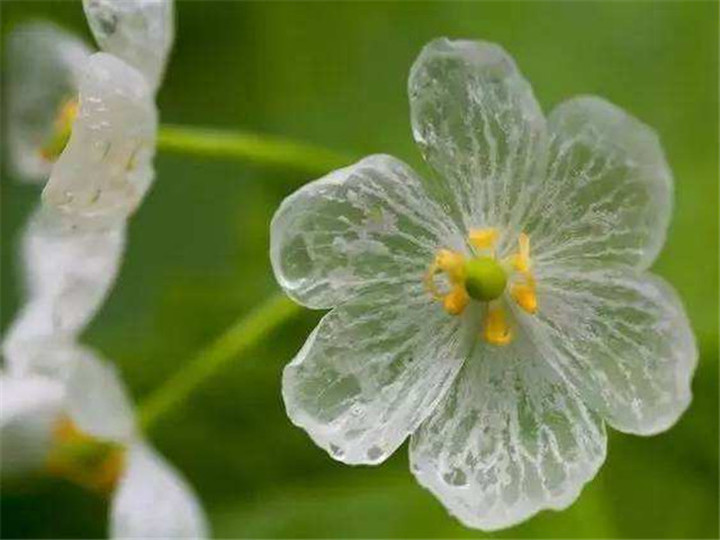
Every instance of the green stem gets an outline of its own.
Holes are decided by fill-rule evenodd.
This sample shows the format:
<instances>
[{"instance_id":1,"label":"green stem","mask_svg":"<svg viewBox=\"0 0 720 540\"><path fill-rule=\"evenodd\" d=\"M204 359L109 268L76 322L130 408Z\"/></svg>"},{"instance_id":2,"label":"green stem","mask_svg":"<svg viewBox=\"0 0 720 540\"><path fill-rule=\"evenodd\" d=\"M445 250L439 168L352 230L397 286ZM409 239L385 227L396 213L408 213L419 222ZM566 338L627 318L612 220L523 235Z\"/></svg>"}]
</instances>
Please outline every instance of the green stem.
<instances>
[{"instance_id":1,"label":"green stem","mask_svg":"<svg viewBox=\"0 0 720 540\"><path fill-rule=\"evenodd\" d=\"M226 131L214 129L167 125L162 125L158 135L158 149L167 152L193 155L201 157L245 160L265 165L288 168L293 168L312 173L324 173L356 161L353 157L321 147L294 141L249 132L235 131Z\"/></svg>"},{"instance_id":2,"label":"green stem","mask_svg":"<svg viewBox=\"0 0 720 540\"><path fill-rule=\"evenodd\" d=\"M140 424L143 430L149 430L159 419L176 405L182 402L200 385L218 372L241 353L245 352L264 338L275 328L296 314L300 312L300 306L294 303L282 294L276 294L269 298L235 323L223 334L198 354L190 362L168 379L149 396L141 405L139 411Z\"/></svg>"}]
</instances>

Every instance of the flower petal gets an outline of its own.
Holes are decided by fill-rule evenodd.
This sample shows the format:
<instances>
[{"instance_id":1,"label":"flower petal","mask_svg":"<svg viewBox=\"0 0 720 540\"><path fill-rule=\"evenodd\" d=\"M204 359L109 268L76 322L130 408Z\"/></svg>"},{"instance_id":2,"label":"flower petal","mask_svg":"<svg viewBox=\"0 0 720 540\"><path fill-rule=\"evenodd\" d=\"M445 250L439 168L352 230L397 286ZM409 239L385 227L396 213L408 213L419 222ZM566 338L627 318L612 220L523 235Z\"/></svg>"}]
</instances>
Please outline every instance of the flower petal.
<instances>
[{"instance_id":1,"label":"flower petal","mask_svg":"<svg viewBox=\"0 0 720 540\"><path fill-rule=\"evenodd\" d=\"M672 175L655 132L617 107L597 97L579 97L564 102L551 113L548 122L551 135L550 162L546 181L524 228L531 236L538 264L576 264L585 262L620 263L646 269L657 256L663 244L671 213L672 199Z\"/></svg>"},{"instance_id":2,"label":"flower petal","mask_svg":"<svg viewBox=\"0 0 720 540\"><path fill-rule=\"evenodd\" d=\"M456 383L438 408L411 438L410 456L412 469L419 482L440 499L447 509L467 526L488 530L495 530L517 524L543 509L564 509L577 498L584 484L594 477L605 457L606 437L602 419L587 408L546 362L527 336L520 331L511 344L502 347L480 344L459 375Z\"/></svg>"},{"instance_id":3,"label":"flower petal","mask_svg":"<svg viewBox=\"0 0 720 540\"><path fill-rule=\"evenodd\" d=\"M168 55L174 39L174 2L170 0L83 0L83 7L90 27L97 42L102 50L117 56L143 73L153 91L157 89L162 78Z\"/></svg>"},{"instance_id":4,"label":"flower petal","mask_svg":"<svg viewBox=\"0 0 720 540\"><path fill-rule=\"evenodd\" d=\"M426 195L420 180L407 165L390 156L374 155L348 167L336 171L303 187L284 200L273 218L271 226L271 259L276 278L288 294L302 304L314 308L331 307L363 291L393 283L401 286L404 281L419 282L439 246L454 247L465 244L463 239L456 234L445 210Z\"/></svg>"},{"instance_id":5,"label":"flower petal","mask_svg":"<svg viewBox=\"0 0 720 540\"><path fill-rule=\"evenodd\" d=\"M19 316L7 333L4 348L7 362L21 362L19 358L29 353L28 347L35 342L55 337L73 337L82 330L101 305L115 279L124 247L125 227L121 226L100 230L78 231L42 209L32 216L22 238L22 248L24 275L27 300Z\"/></svg>"},{"instance_id":6,"label":"flower petal","mask_svg":"<svg viewBox=\"0 0 720 540\"><path fill-rule=\"evenodd\" d=\"M1 470L3 476L19 475L41 468L49 453L52 441L53 426L60 416L64 393L62 384L43 376L14 377L0 372L0 414Z\"/></svg>"},{"instance_id":7,"label":"flower petal","mask_svg":"<svg viewBox=\"0 0 720 540\"><path fill-rule=\"evenodd\" d=\"M622 431L641 434L650 434L662 431L674 424L691 401L691 381L698 355L694 337L682 305L671 287L658 277L637 272L630 268L620 269L605 268L594 271L572 272L567 270L538 277L538 314L533 318L527 317L534 339L546 352L548 359L567 380L574 384L588 404L595 408L614 427Z\"/></svg>"},{"instance_id":8,"label":"flower petal","mask_svg":"<svg viewBox=\"0 0 720 540\"><path fill-rule=\"evenodd\" d=\"M154 175L152 164L157 126L157 115L150 91L142 75L124 62L107 53L96 53L87 61L79 91L79 112L67 145L53 168L50 179L43 193L43 202L73 220L78 228L96 228L124 220L136 207L149 187Z\"/></svg>"},{"instance_id":9,"label":"flower petal","mask_svg":"<svg viewBox=\"0 0 720 540\"><path fill-rule=\"evenodd\" d=\"M519 72L512 58L500 47L491 43L475 41L452 41L442 37L426 45L412 67L408 84L413 132L416 140L429 164L438 172L448 191L464 215L466 228L489 226L510 228L512 219L532 202L537 183L537 173L545 165L546 139L545 119L529 84Z\"/></svg>"},{"instance_id":10,"label":"flower petal","mask_svg":"<svg viewBox=\"0 0 720 540\"><path fill-rule=\"evenodd\" d=\"M50 174L53 163L42 156L41 149L51 136L57 116L64 102L77 96L81 71L90 53L86 45L78 38L56 26L48 23L33 23L18 27L10 35L7 50L7 80L8 85L7 140L11 165L19 178L44 183Z\"/></svg>"},{"instance_id":11,"label":"flower petal","mask_svg":"<svg viewBox=\"0 0 720 540\"><path fill-rule=\"evenodd\" d=\"M114 495L111 505L110 526L110 538L204 538L208 536L208 528L204 513L196 496L191 488L175 469L170 465L155 451L144 443L137 443L130 447L127 458L127 468Z\"/></svg>"},{"instance_id":12,"label":"flower petal","mask_svg":"<svg viewBox=\"0 0 720 540\"><path fill-rule=\"evenodd\" d=\"M114 366L87 348L78 347L74 348L74 362L67 376L66 387L66 413L80 430L97 438L112 440L124 443L130 440L135 434L134 410L121 379Z\"/></svg>"},{"instance_id":13,"label":"flower petal","mask_svg":"<svg viewBox=\"0 0 720 540\"><path fill-rule=\"evenodd\" d=\"M283 394L288 414L293 423L306 430L315 442L338 460L352 464L381 462L392 453L432 410L449 386L469 353L476 329L467 324L471 317L449 317L437 303L431 303L419 284L405 295L379 291L336 308L324 317L296 357L285 369L283 375Z\"/></svg>"}]
</instances>

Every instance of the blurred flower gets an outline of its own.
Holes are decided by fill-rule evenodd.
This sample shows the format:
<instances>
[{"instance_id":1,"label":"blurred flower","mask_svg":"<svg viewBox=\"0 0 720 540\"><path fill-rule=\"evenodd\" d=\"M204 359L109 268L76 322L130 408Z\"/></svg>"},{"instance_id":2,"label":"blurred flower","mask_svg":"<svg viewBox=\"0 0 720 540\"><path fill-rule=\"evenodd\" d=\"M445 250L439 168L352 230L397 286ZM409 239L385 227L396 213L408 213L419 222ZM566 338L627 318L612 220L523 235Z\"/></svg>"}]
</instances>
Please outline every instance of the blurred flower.
<instances>
[{"instance_id":1,"label":"blurred flower","mask_svg":"<svg viewBox=\"0 0 720 540\"><path fill-rule=\"evenodd\" d=\"M79 90L78 111L67 144L55 163L48 182L43 192L43 203L79 228L94 229L123 222L131 212L135 210L150 186L154 176L153 162L157 124L157 115L152 94L143 76L136 70L114 56L106 53L95 53L86 63Z\"/></svg>"},{"instance_id":2,"label":"blurred flower","mask_svg":"<svg viewBox=\"0 0 720 540\"><path fill-rule=\"evenodd\" d=\"M289 417L335 458L350 464L376 464L388 458L409 435L412 473L465 525L489 530L511 526L546 508L563 509L573 502L604 461L606 448L605 422L626 433L654 434L670 427L691 402L690 383L697 356L694 337L680 302L669 284L645 272L662 247L671 212L672 178L654 131L600 97L578 97L561 104L546 118L511 57L495 44L439 39L426 46L412 68L408 84L414 137L437 176L427 181L394 157L374 155L303 187L284 201L271 224L271 259L278 282L292 298L311 308L331 308L283 374L283 394Z\"/></svg>"},{"instance_id":3,"label":"blurred flower","mask_svg":"<svg viewBox=\"0 0 720 540\"><path fill-rule=\"evenodd\" d=\"M35 23L15 30L11 35L8 52L10 158L19 176L35 180L50 178L43 195L46 205L60 212L81 227L97 227L122 221L135 209L151 184L154 174L152 165L157 127L157 114L153 98L161 79L174 35L174 8L171 0L134 0L126 2L110 2L91 0L83 3L89 24L100 46L107 54L91 55L82 42L50 24Z\"/></svg>"},{"instance_id":4,"label":"blurred flower","mask_svg":"<svg viewBox=\"0 0 720 540\"><path fill-rule=\"evenodd\" d=\"M8 103L7 116L9 160L17 177L26 180L44 182L47 178L54 162L61 150L62 138L69 136L69 129L73 120L71 113L76 100L82 69L91 52L81 40L49 23L33 23L18 28L10 34L7 50L8 73L6 78Z\"/></svg>"},{"instance_id":5,"label":"blurred flower","mask_svg":"<svg viewBox=\"0 0 720 540\"><path fill-rule=\"evenodd\" d=\"M42 353L46 343L56 339L71 341L76 338L103 303L116 277L125 243L125 227L114 227L106 229L79 231L41 209L31 217L21 239L21 266L24 270L25 300L23 307L6 332L2 347L6 364L18 370L31 369L38 351Z\"/></svg>"},{"instance_id":6,"label":"blurred flower","mask_svg":"<svg viewBox=\"0 0 720 540\"><path fill-rule=\"evenodd\" d=\"M98 44L101 49L116 56L142 72L152 90L156 91L161 82L167 60L174 38L174 2L170 0L136 0L120 2L116 0L83 0L83 6L89 25Z\"/></svg>"},{"instance_id":7,"label":"blurred flower","mask_svg":"<svg viewBox=\"0 0 720 540\"><path fill-rule=\"evenodd\" d=\"M43 204L33 215L21 240L27 301L2 342L6 369L0 376L2 384L0 424L2 431L2 474L12 476L41 471L66 478L87 488L111 495L110 533L114 537L200 537L208 534L204 514L194 494L181 476L144 442L135 424L133 410L114 368L74 342L104 300L116 276L124 246L126 222L150 186L154 176L152 164L158 119L154 99L173 36L172 2L168 0L135 0L126 2L85 2L85 7L92 29L105 52L90 54L81 43L51 25L35 24L18 30L10 40L10 136L13 159L18 173L35 178L49 178L43 194Z\"/></svg>"},{"instance_id":8,"label":"blurred flower","mask_svg":"<svg viewBox=\"0 0 720 540\"><path fill-rule=\"evenodd\" d=\"M142 439L135 426L132 406L117 374L111 365L95 356L90 350L56 342L45 349L45 363L30 372L0 374L1 394L0 424L2 447L2 473L6 479L36 471L42 471L66 479L110 497L110 536L116 538L199 538L208 535L205 518L196 496L181 475L160 456Z\"/></svg>"}]
</instances>

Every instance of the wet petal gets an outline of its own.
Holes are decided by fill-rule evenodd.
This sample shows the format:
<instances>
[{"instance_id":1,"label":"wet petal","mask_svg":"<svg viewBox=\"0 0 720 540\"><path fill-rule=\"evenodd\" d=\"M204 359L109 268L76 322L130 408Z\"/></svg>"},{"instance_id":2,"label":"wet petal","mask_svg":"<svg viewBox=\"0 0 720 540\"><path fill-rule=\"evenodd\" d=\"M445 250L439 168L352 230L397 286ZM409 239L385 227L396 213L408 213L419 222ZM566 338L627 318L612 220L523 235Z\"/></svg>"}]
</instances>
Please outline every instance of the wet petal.
<instances>
[{"instance_id":1,"label":"wet petal","mask_svg":"<svg viewBox=\"0 0 720 540\"><path fill-rule=\"evenodd\" d=\"M418 283L440 246L453 248L464 241L455 232L444 209L427 196L419 179L407 165L390 156L375 155L326 176L303 187L284 200L274 217L271 226L271 259L277 280L289 295L306 306L316 308L330 307L365 290L393 284L401 288L405 282Z\"/></svg>"},{"instance_id":2,"label":"wet petal","mask_svg":"<svg viewBox=\"0 0 720 540\"><path fill-rule=\"evenodd\" d=\"M127 459L127 468L116 491L111 504L110 531L110 538L204 538L208 536L208 528L203 511L197 498L192 489L176 470L151 448L143 443L138 443L130 447Z\"/></svg>"},{"instance_id":3,"label":"wet petal","mask_svg":"<svg viewBox=\"0 0 720 540\"><path fill-rule=\"evenodd\" d=\"M434 413L411 438L411 467L419 482L433 493L449 511L467 526L488 530L500 529L521 522L543 509L564 509L577 498L584 484L594 477L605 457L606 437L602 420L588 408L555 373L529 339L521 331L511 343L503 348L480 344L466 364L452 389Z\"/></svg>"},{"instance_id":4,"label":"wet petal","mask_svg":"<svg viewBox=\"0 0 720 540\"><path fill-rule=\"evenodd\" d=\"M45 462L51 447L53 426L60 416L63 403L64 390L61 384L46 377L39 376L19 377L10 376L0 372L0 439L2 446L0 453L2 476L20 475L41 468Z\"/></svg>"},{"instance_id":5,"label":"wet petal","mask_svg":"<svg viewBox=\"0 0 720 540\"><path fill-rule=\"evenodd\" d=\"M43 193L43 203L59 211L68 219L72 219L78 228L96 228L121 221L134 210L149 187L154 175L152 163L157 125L157 116L151 93L142 75L137 71L112 55L98 53L91 56L84 71L79 94L79 112L67 145L54 167L49 181Z\"/></svg>"},{"instance_id":6,"label":"wet petal","mask_svg":"<svg viewBox=\"0 0 720 540\"><path fill-rule=\"evenodd\" d=\"M672 175L664 156L658 137L653 130L617 107L597 97L578 97L565 102L553 111L548 120L551 137L551 158L546 181L537 197L537 204L528 215L524 229L532 237L538 264L619 263L647 268L656 257L664 242L672 208Z\"/></svg>"},{"instance_id":7,"label":"wet petal","mask_svg":"<svg viewBox=\"0 0 720 540\"><path fill-rule=\"evenodd\" d=\"M115 367L88 348L76 346L74 350L73 366L67 375L66 386L66 412L69 417L81 431L99 438L121 442L128 442L135 434L134 409L121 379Z\"/></svg>"},{"instance_id":8,"label":"wet petal","mask_svg":"<svg viewBox=\"0 0 720 540\"><path fill-rule=\"evenodd\" d=\"M24 349L35 342L56 337L72 337L79 333L98 310L115 280L124 246L125 226L89 231L79 231L46 211L40 210L33 215L23 235L21 244L26 294L26 302L19 315L7 333L5 343L6 360L13 362L25 353Z\"/></svg>"},{"instance_id":9,"label":"wet petal","mask_svg":"<svg viewBox=\"0 0 720 540\"><path fill-rule=\"evenodd\" d=\"M537 172L545 165L546 131L545 119L528 83L519 72L512 58L500 47L491 43L475 41L452 41L442 37L426 45L412 67L408 83L413 131L426 159L439 174L442 183L465 217L466 227L496 226L508 229L515 214L520 214L533 199L537 184Z\"/></svg>"},{"instance_id":10,"label":"wet petal","mask_svg":"<svg viewBox=\"0 0 720 540\"><path fill-rule=\"evenodd\" d=\"M404 295L379 291L338 307L325 316L296 357L285 369L283 376L283 394L288 414L293 422L307 431L314 441L338 460L353 464L381 462L392 453L432 410L452 382L468 353L476 333L469 317L449 317L437 303L432 303L419 284Z\"/></svg>"},{"instance_id":11,"label":"wet petal","mask_svg":"<svg viewBox=\"0 0 720 540\"><path fill-rule=\"evenodd\" d=\"M623 431L641 434L657 433L670 427L688 406L691 399L690 383L697 361L697 350L694 337L682 305L671 287L658 277L638 273L632 269L601 269L594 271L571 272L567 270L538 277L538 312L535 318L527 318L535 340L546 352L548 359L578 390L587 402L602 414L613 427Z\"/></svg>"},{"instance_id":12,"label":"wet petal","mask_svg":"<svg viewBox=\"0 0 720 540\"><path fill-rule=\"evenodd\" d=\"M97 42L102 50L117 56L143 73L152 89L156 90L161 81L168 55L174 39L174 0L83 0L83 7L90 27Z\"/></svg>"},{"instance_id":13,"label":"wet petal","mask_svg":"<svg viewBox=\"0 0 720 540\"><path fill-rule=\"evenodd\" d=\"M6 77L8 103L6 140L9 150L10 163L19 178L45 183L50 173L53 162L43 157L41 149L52 136L57 116L64 102L77 96L81 71L91 52L83 42L71 34L54 25L47 23L34 23L17 27L10 35L6 52L8 69Z\"/></svg>"}]
</instances>

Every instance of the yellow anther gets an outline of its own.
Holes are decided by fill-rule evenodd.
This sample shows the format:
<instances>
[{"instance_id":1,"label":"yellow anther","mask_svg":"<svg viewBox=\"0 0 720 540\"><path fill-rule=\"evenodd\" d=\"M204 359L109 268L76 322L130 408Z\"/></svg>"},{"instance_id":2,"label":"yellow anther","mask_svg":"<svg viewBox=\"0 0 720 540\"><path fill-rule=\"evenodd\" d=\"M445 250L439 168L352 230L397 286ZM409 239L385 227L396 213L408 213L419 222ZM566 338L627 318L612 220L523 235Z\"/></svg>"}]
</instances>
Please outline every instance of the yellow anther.
<instances>
[{"instance_id":1,"label":"yellow anther","mask_svg":"<svg viewBox=\"0 0 720 540\"><path fill-rule=\"evenodd\" d=\"M465 259L461 254L446 249L442 249L438 253L436 257L438 268L447 274L449 279L453 283L462 283L464 279Z\"/></svg>"},{"instance_id":2,"label":"yellow anther","mask_svg":"<svg viewBox=\"0 0 720 540\"><path fill-rule=\"evenodd\" d=\"M469 296L463 285L455 285L451 291L443 299L443 306L446 312L452 315L458 315L462 313L467 306L470 300Z\"/></svg>"},{"instance_id":3,"label":"yellow anther","mask_svg":"<svg viewBox=\"0 0 720 540\"><path fill-rule=\"evenodd\" d=\"M472 246L479 250L494 249L499 234L496 228L485 228L483 229L474 229L469 231L469 240Z\"/></svg>"},{"instance_id":4,"label":"yellow anther","mask_svg":"<svg viewBox=\"0 0 720 540\"><path fill-rule=\"evenodd\" d=\"M489 304L484 324L484 330L483 334L486 341L491 344L500 346L509 344L512 339L512 333L505 316L504 310L500 306Z\"/></svg>"},{"instance_id":5,"label":"yellow anther","mask_svg":"<svg viewBox=\"0 0 720 540\"><path fill-rule=\"evenodd\" d=\"M53 433L53 441L54 445L47 460L47 469L49 473L65 479L91 490L102 493L109 493L115 487L125 466L125 449L117 443L100 440L79 430L77 426L68 418L61 418L56 424Z\"/></svg>"},{"instance_id":6,"label":"yellow anther","mask_svg":"<svg viewBox=\"0 0 720 540\"><path fill-rule=\"evenodd\" d=\"M537 313L537 299L534 286L530 283L516 283L511 286L510 291L511 296L522 309L531 314Z\"/></svg>"},{"instance_id":7,"label":"yellow anther","mask_svg":"<svg viewBox=\"0 0 720 540\"><path fill-rule=\"evenodd\" d=\"M64 149L70 137L72 131L72 127L79 110L78 100L74 99L70 99L63 103L54 122L54 129L43 146L39 151L42 157L49 161L55 161L60 155Z\"/></svg>"},{"instance_id":8,"label":"yellow anther","mask_svg":"<svg viewBox=\"0 0 720 540\"><path fill-rule=\"evenodd\" d=\"M529 273L530 269L530 240L528 235L524 233L521 233L518 238L518 253L513 258L513 265L518 272L525 274Z\"/></svg>"}]
</instances>

